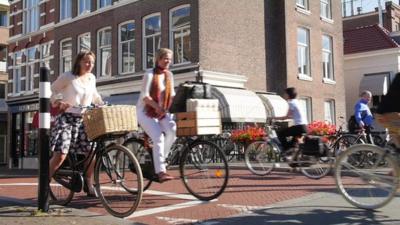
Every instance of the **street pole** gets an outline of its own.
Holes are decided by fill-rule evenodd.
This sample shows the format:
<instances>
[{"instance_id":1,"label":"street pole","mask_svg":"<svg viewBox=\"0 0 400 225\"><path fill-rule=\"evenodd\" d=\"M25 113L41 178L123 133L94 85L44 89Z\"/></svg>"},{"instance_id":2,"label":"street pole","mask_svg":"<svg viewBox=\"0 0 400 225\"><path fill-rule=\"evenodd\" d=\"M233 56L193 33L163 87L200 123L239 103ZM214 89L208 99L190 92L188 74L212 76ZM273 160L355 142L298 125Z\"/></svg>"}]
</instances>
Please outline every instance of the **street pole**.
<instances>
[{"instance_id":1,"label":"street pole","mask_svg":"<svg viewBox=\"0 0 400 225\"><path fill-rule=\"evenodd\" d=\"M47 212L49 208L48 195L49 197L49 157L50 141L49 137L50 133L50 99L51 93L49 77L49 69L46 67L41 67L40 70L39 98L39 135L38 139L39 161L39 177L38 200L38 209L44 212Z\"/></svg>"}]
</instances>

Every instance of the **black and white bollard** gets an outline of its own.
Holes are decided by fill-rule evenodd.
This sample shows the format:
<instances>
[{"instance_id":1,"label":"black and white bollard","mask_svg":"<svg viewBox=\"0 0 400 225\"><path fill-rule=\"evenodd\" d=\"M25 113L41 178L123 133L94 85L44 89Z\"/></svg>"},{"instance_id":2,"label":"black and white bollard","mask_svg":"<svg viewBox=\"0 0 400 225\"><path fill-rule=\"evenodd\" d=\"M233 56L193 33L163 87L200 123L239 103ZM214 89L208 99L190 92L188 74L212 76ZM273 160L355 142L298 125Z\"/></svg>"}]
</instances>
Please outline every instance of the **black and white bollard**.
<instances>
[{"instance_id":1,"label":"black and white bollard","mask_svg":"<svg viewBox=\"0 0 400 225\"><path fill-rule=\"evenodd\" d=\"M48 195L49 197L49 166L50 132L50 102L51 92L49 76L49 69L46 67L41 67L40 70L39 98L39 135L38 139L39 161L39 176L38 199L38 209L42 211L47 212L49 208Z\"/></svg>"}]
</instances>

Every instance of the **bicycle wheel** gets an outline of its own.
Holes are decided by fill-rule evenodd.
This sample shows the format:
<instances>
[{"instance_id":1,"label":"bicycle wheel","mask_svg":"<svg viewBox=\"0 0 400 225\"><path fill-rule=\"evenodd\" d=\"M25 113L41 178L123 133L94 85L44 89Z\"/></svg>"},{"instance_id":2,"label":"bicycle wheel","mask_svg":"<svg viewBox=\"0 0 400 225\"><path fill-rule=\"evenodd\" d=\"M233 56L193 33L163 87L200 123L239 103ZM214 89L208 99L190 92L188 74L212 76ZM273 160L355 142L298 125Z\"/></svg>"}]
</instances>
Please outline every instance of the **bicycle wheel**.
<instances>
[{"instance_id":1,"label":"bicycle wheel","mask_svg":"<svg viewBox=\"0 0 400 225\"><path fill-rule=\"evenodd\" d=\"M391 154L378 146L367 144L353 145L340 155L337 160L335 166L335 178L337 187L342 195L348 202L357 207L365 209L375 209L383 206L389 202L393 198L396 193L399 181L399 169L395 160ZM377 156L373 164L374 165L366 164L361 167L353 164L351 159L354 154L358 155L372 154Z\"/></svg>"},{"instance_id":2,"label":"bicycle wheel","mask_svg":"<svg viewBox=\"0 0 400 225\"><path fill-rule=\"evenodd\" d=\"M333 162L334 164L334 159L332 156L332 152L327 149L326 150L327 155L321 156L313 156L309 157L309 165L306 167L301 167L301 173L307 177L311 179L320 179L328 175L332 168Z\"/></svg>"},{"instance_id":3,"label":"bicycle wheel","mask_svg":"<svg viewBox=\"0 0 400 225\"><path fill-rule=\"evenodd\" d=\"M108 212L114 216L119 217L125 217L131 215L136 209L138 207L142 197L142 191L143 185L141 169L135 157L131 151L125 147L121 145L112 144L103 151L101 152L96 161L94 178L96 185L95 184L96 191L103 205ZM135 168L136 173L131 172L130 165Z\"/></svg>"},{"instance_id":4,"label":"bicycle wheel","mask_svg":"<svg viewBox=\"0 0 400 225\"><path fill-rule=\"evenodd\" d=\"M122 144L126 147L133 153L141 165L145 163L146 159L150 159L151 161L151 154L146 150L144 146L143 141L139 140L135 138L131 138L127 140ZM143 191L147 190L151 185L152 182L153 181L144 177L143 178ZM142 171L142 173L144 172L146 171Z\"/></svg>"},{"instance_id":5,"label":"bicycle wheel","mask_svg":"<svg viewBox=\"0 0 400 225\"><path fill-rule=\"evenodd\" d=\"M279 163L278 158L279 160L278 154L279 154L272 144L268 142L262 141L255 141L248 145L245 151L245 163L247 167L252 173L256 175L263 176L269 174L275 168L275 163Z\"/></svg>"},{"instance_id":6,"label":"bicycle wheel","mask_svg":"<svg viewBox=\"0 0 400 225\"><path fill-rule=\"evenodd\" d=\"M73 162L72 161L69 154L63 163L53 176L53 177L50 182L49 194L51 199L50 204L61 205L65 206L66 205L73 199L74 193L70 188L73 182L72 178L73 179L71 166Z\"/></svg>"},{"instance_id":7,"label":"bicycle wheel","mask_svg":"<svg viewBox=\"0 0 400 225\"><path fill-rule=\"evenodd\" d=\"M188 191L194 196L199 199L208 201L216 198L222 194L226 187L228 182L229 172L228 164L225 156L221 149L215 144L211 142L202 140L199 140L192 143L184 150L180 163L180 171L183 182Z\"/></svg>"}]
</instances>

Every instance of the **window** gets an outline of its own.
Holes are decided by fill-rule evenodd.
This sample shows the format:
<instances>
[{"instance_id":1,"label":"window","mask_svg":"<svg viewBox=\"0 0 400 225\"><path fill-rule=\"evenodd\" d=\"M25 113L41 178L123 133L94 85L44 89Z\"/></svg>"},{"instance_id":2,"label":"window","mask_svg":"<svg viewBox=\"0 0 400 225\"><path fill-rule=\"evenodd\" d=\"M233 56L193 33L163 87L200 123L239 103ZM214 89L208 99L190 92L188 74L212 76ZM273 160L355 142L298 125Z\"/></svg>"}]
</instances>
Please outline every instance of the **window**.
<instances>
[{"instance_id":1,"label":"window","mask_svg":"<svg viewBox=\"0 0 400 225\"><path fill-rule=\"evenodd\" d=\"M50 44L48 43L46 44L42 44L40 48L40 66L43 66L50 67L50 58L49 60L50 54Z\"/></svg>"},{"instance_id":2,"label":"window","mask_svg":"<svg viewBox=\"0 0 400 225\"><path fill-rule=\"evenodd\" d=\"M71 18L72 10L71 0L60 0L60 21L61 21L65 19Z\"/></svg>"},{"instance_id":3,"label":"window","mask_svg":"<svg viewBox=\"0 0 400 225\"><path fill-rule=\"evenodd\" d=\"M312 109L311 98L309 97L302 97L298 99L300 111L302 114L303 116L304 114L308 122L311 122L312 120Z\"/></svg>"},{"instance_id":4,"label":"window","mask_svg":"<svg viewBox=\"0 0 400 225\"><path fill-rule=\"evenodd\" d=\"M86 33L84 34L83 34L79 36L78 37L78 45L77 43L78 49L78 53L83 50L89 51L91 48L91 38L90 33Z\"/></svg>"},{"instance_id":5,"label":"window","mask_svg":"<svg viewBox=\"0 0 400 225\"><path fill-rule=\"evenodd\" d=\"M98 5L99 7L97 8L102 8L106 6L112 5L112 0L99 0Z\"/></svg>"},{"instance_id":6,"label":"window","mask_svg":"<svg viewBox=\"0 0 400 225\"><path fill-rule=\"evenodd\" d=\"M33 91L34 85L35 64L36 49L37 48L29 48L26 52L26 62L27 62L26 66L26 70L25 83L26 87L25 90L28 91Z\"/></svg>"},{"instance_id":7,"label":"window","mask_svg":"<svg viewBox=\"0 0 400 225\"><path fill-rule=\"evenodd\" d=\"M78 4L79 9L78 13L79 15L90 12L91 10L91 0L79 0L79 6Z\"/></svg>"},{"instance_id":8,"label":"window","mask_svg":"<svg viewBox=\"0 0 400 225\"><path fill-rule=\"evenodd\" d=\"M334 100L326 100L324 103L324 113L325 121L330 123L331 124L335 124L335 104Z\"/></svg>"},{"instance_id":9,"label":"window","mask_svg":"<svg viewBox=\"0 0 400 225\"><path fill-rule=\"evenodd\" d=\"M327 35L323 35L322 38L322 58L323 78L325 78L323 79L334 80L333 69L333 63L332 44L332 39L331 37Z\"/></svg>"},{"instance_id":10,"label":"window","mask_svg":"<svg viewBox=\"0 0 400 225\"><path fill-rule=\"evenodd\" d=\"M155 52L160 48L161 44L161 25L160 14L158 13L156 14L150 15L144 18L143 23L144 30L143 35L144 33L143 40L143 49L144 53L143 60L143 68L145 69L153 67L155 64L154 60Z\"/></svg>"},{"instance_id":11,"label":"window","mask_svg":"<svg viewBox=\"0 0 400 225\"><path fill-rule=\"evenodd\" d=\"M176 64L187 62L189 62L191 57L191 35L190 24L191 26L190 19L190 6L187 5L171 10L170 15L170 22L171 26L170 33L171 42L170 45L174 52L174 57L173 62Z\"/></svg>"},{"instance_id":12,"label":"window","mask_svg":"<svg viewBox=\"0 0 400 225\"><path fill-rule=\"evenodd\" d=\"M60 51L61 49L60 56L60 73L65 73L63 72L71 71L72 67L72 43L71 39L67 39L60 42Z\"/></svg>"},{"instance_id":13,"label":"window","mask_svg":"<svg viewBox=\"0 0 400 225\"><path fill-rule=\"evenodd\" d=\"M310 67L309 46L309 30L304 28L298 28L297 40L298 50L297 55L298 59L298 71L299 77L304 76L310 76Z\"/></svg>"},{"instance_id":14,"label":"window","mask_svg":"<svg viewBox=\"0 0 400 225\"><path fill-rule=\"evenodd\" d=\"M111 28L107 28L98 32L98 54L97 59L98 57L99 74L101 76L111 76L111 65L112 67L111 60Z\"/></svg>"},{"instance_id":15,"label":"window","mask_svg":"<svg viewBox=\"0 0 400 225\"><path fill-rule=\"evenodd\" d=\"M120 64L119 67L119 73L130 73L135 71L135 25L133 21L132 21L120 25L119 34L119 60L118 60Z\"/></svg>"},{"instance_id":16,"label":"window","mask_svg":"<svg viewBox=\"0 0 400 225\"><path fill-rule=\"evenodd\" d=\"M325 18L332 19L331 8L331 0L321 0L321 17Z\"/></svg>"},{"instance_id":17,"label":"window","mask_svg":"<svg viewBox=\"0 0 400 225\"><path fill-rule=\"evenodd\" d=\"M308 0L296 0L296 5L301 8L308 10Z\"/></svg>"},{"instance_id":18,"label":"window","mask_svg":"<svg viewBox=\"0 0 400 225\"><path fill-rule=\"evenodd\" d=\"M13 94L19 94L21 91L21 72L22 56L22 52L18 52L14 53L14 58L13 62L14 66L13 71Z\"/></svg>"},{"instance_id":19,"label":"window","mask_svg":"<svg viewBox=\"0 0 400 225\"><path fill-rule=\"evenodd\" d=\"M36 31L39 29L39 0L25 0L24 3L23 25L24 29L24 33L28 33Z\"/></svg>"},{"instance_id":20,"label":"window","mask_svg":"<svg viewBox=\"0 0 400 225\"><path fill-rule=\"evenodd\" d=\"M8 26L8 16L7 11L0 11L0 26Z\"/></svg>"}]
</instances>

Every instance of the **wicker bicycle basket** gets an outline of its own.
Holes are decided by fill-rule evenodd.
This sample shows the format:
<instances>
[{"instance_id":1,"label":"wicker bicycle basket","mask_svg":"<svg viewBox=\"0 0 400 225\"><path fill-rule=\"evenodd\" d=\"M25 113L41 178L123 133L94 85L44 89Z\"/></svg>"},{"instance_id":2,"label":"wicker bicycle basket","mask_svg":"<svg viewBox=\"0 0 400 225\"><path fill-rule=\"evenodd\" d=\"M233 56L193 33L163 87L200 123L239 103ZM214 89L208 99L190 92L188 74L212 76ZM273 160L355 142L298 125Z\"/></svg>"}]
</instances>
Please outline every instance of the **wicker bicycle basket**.
<instances>
[{"instance_id":1,"label":"wicker bicycle basket","mask_svg":"<svg viewBox=\"0 0 400 225\"><path fill-rule=\"evenodd\" d=\"M89 140L92 140L103 135L113 133L113 134L124 133L137 130L138 129L136 113L136 107L128 105L114 105L112 106L107 106L86 111L83 116L83 121L85 129Z\"/></svg>"}]
</instances>

